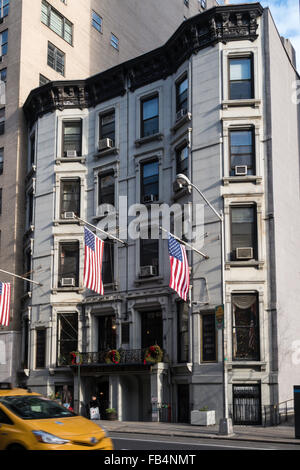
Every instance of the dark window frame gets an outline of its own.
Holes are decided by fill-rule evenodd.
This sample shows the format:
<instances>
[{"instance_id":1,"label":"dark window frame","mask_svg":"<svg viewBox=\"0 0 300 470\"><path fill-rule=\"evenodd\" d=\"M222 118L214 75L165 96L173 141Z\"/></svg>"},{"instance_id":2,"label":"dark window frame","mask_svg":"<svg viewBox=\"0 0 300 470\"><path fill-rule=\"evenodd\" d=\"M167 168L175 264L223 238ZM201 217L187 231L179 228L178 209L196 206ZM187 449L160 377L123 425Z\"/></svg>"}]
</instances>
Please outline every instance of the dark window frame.
<instances>
[{"instance_id":1,"label":"dark window frame","mask_svg":"<svg viewBox=\"0 0 300 470\"><path fill-rule=\"evenodd\" d=\"M42 4L43 6L44 4L47 9L47 22L43 21L43 11L42 9L41 16L41 22L46 26L53 32L56 34L70 45L73 46L74 28L74 27L73 23L69 20L61 13L57 10L50 4L46 0L42 0ZM59 34L56 30L51 27L51 11L59 17L62 21L62 34ZM66 26L67 24L70 28L71 32L70 34L71 40L66 39L67 35L66 30Z\"/></svg>"},{"instance_id":2,"label":"dark window frame","mask_svg":"<svg viewBox=\"0 0 300 470\"><path fill-rule=\"evenodd\" d=\"M189 84L187 72L186 74L178 80L177 80L175 84L176 88L176 113L183 109L187 114L188 108L188 96ZM184 92L180 93L180 86L185 82L187 82L187 88ZM186 93L186 97L182 100L182 96Z\"/></svg>"},{"instance_id":3,"label":"dark window frame","mask_svg":"<svg viewBox=\"0 0 300 470\"><path fill-rule=\"evenodd\" d=\"M251 126L247 127L230 127L229 130L229 137L228 141L229 149L229 158L230 176L235 176L235 165L232 164L233 155L231 141L231 136L236 132L250 132L251 134L251 142L252 140L251 147L252 148L251 155L251 160L252 162L250 175L256 175L256 156L255 133L255 128L254 126ZM244 164L242 163L238 165L236 166L243 166ZM247 155L245 154L234 154L237 155ZM250 156L250 153L246 154Z\"/></svg>"},{"instance_id":4,"label":"dark window frame","mask_svg":"<svg viewBox=\"0 0 300 470\"><path fill-rule=\"evenodd\" d=\"M159 199L159 181L160 177L159 166L159 160L156 158L152 158L152 159L140 162L140 175L141 173L140 181L140 185L141 203L145 203L144 198L148 195L154 194L153 195L155 200L151 202L158 201ZM154 191L148 194L146 190L145 192L145 187L150 185L145 185L145 183L144 168L148 165L154 164L155 162L157 165L157 173L155 173L156 179L153 183L150 183L153 187L155 184L156 190L155 194Z\"/></svg>"},{"instance_id":5,"label":"dark window frame","mask_svg":"<svg viewBox=\"0 0 300 470\"><path fill-rule=\"evenodd\" d=\"M58 73L63 76L65 76L65 60L66 54L52 43L48 40L47 55L47 65ZM52 53L52 58L51 56ZM58 61L60 60L61 62Z\"/></svg>"},{"instance_id":6,"label":"dark window frame","mask_svg":"<svg viewBox=\"0 0 300 470\"><path fill-rule=\"evenodd\" d=\"M82 119L77 119L71 120L66 119L62 121L62 156L65 158L71 158L66 156L67 154L67 150L71 150L71 149L66 149L65 134L65 128L68 126L76 125L80 124L80 141L78 146L78 152L76 147L73 150L77 150L77 157L74 158L81 157L82 155L82 146L83 130L83 126ZM75 143L75 147L78 144L76 143Z\"/></svg>"},{"instance_id":7,"label":"dark window frame","mask_svg":"<svg viewBox=\"0 0 300 470\"><path fill-rule=\"evenodd\" d=\"M259 299L258 293L232 293L231 297L232 323L232 361L260 361L260 333L259 322L260 318ZM235 355L235 345L238 352L238 337L237 330L249 330L246 339L248 342L248 348L250 351L250 345L251 319L248 327L247 325L237 324L234 318L236 305L235 307L234 301L235 297L241 297L244 296L252 296L256 298L253 304L255 307L250 315L255 316L256 324L253 319L253 327L255 342L255 348L253 349L255 353L251 355L249 351L248 356ZM244 309L245 311L251 309L251 307L248 309ZM241 340L239 343L241 344Z\"/></svg>"},{"instance_id":8,"label":"dark window frame","mask_svg":"<svg viewBox=\"0 0 300 470\"><path fill-rule=\"evenodd\" d=\"M177 363L188 363L189 361L190 348L189 345L189 318L188 303L181 301L176 302L177 312ZM187 318L182 318L185 314ZM187 312L184 312L186 308Z\"/></svg>"},{"instance_id":9,"label":"dark window frame","mask_svg":"<svg viewBox=\"0 0 300 470\"><path fill-rule=\"evenodd\" d=\"M116 140L116 112L114 108L110 110L99 114L99 140L101 140L107 138L111 139L113 142L113 146L115 146ZM111 120L111 123L113 123L113 131L109 131L103 132L103 129L109 124L104 124L103 125L102 120L108 117L113 115L113 120Z\"/></svg>"},{"instance_id":10,"label":"dark window frame","mask_svg":"<svg viewBox=\"0 0 300 470\"><path fill-rule=\"evenodd\" d=\"M250 53L246 55L242 55L230 56L228 58L228 94L229 100L233 100L254 99L255 90L254 87L254 64L253 55L254 54ZM231 62L235 60L250 60L250 72L251 76L250 79L235 80L231 80L230 76L231 70L230 68ZM250 96L244 97L240 97L236 98L232 97L231 86L233 82L250 82Z\"/></svg>"},{"instance_id":11,"label":"dark window frame","mask_svg":"<svg viewBox=\"0 0 300 470\"><path fill-rule=\"evenodd\" d=\"M177 146L175 150L176 158L176 174L180 174L178 173L184 174L189 177L189 147L187 142L183 142L180 146ZM183 159L179 158L184 150L186 150L187 154L187 156ZM184 165L182 165L182 161L183 162L187 163Z\"/></svg>"},{"instance_id":12,"label":"dark window frame","mask_svg":"<svg viewBox=\"0 0 300 470\"><path fill-rule=\"evenodd\" d=\"M56 344L57 352L56 350L57 361L58 366L69 365L71 361L70 352L78 350L78 346L79 320L77 312L70 312L66 313L57 313L57 339ZM70 331L71 332L67 332L66 337L62 339L62 334L63 330L62 321L65 321L67 325L71 326ZM74 329L77 334L77 337L73 337ZM61 354L66 351L66 355ZM66 347L69 343L70 347Z\"/></svg>"},{"instance_id":13,"label":"dark window frame","mask_svg":"<svg viewBox=\"0 0 300 470\"><path fill-rule=\"evenodd\" d=\"M158 133L159 133L159 95L160 94L156 93L146 97L141 98L140 103L140 132L141 138L148 137L149 137ZM157 100L157 105L158 113L149 118L145 119L144 118L144 104L153 100ZM155 132L148 134L145 133L145 123L151 121L151 120L155 120L157 121L155 127Z\"/></svg>"},{"instance_id":14,"label":"dark window frame","mask_svg":"<svg viewBox=\"0 0 300 470\"><path fill-rule=\"evenodd\" d=\"M102 34L103 32L103 18L94 10L92 10L92 19L91 23L93 28L97 31ZM97 21L99 17L100 21ZM94 15L97 17L96 19L94 16ZM100 27L97 27L98 26Z\"/></svg>"},{"instance_id":15,"label":"dark window frame","mask_svg":"<svg viewBox=\"0 0 300 470\"><path fill-rule=\"evenodd\" d=\"M73 212L76 216L80 217L81 203L81 181L80 177L76 178L62 178L60 181L60 217L61 219L63 213L68 212ZM70 198L69 202L65 200L64 195L68 194L64 189L64 185L76 185L76 191L71 191L68 193L72 194L76 194L74 195L78 197L76 198ZM65 210L64 209L64 204L70 204L70 200L71 202L71 209ZM73 202L74 204L74 209L73 206Z\"/></svg>"},{"instance_id":16,"label":"dark window frame","mask_svg":"<svg viewBox=\"0 0 300 470\"><path fill-rule=\"evenodd\" d=\"M40 328L36 329L36 340L35 361L35 369L44 369L46 366L46 332L47 332L46 328ZM42 336L39 338L40 334Z\"/></svg>"},{"instance_id":17,"label":"dark window frame","mask_svg":"<svg viewBox=\"0 0 300 470\"><path fill-rule=\"evenodd\" d=\"M61 283L62 278L75 278L75 286L72 287L78 288L79 286L80 261L79 250L80 248L79 241L59 241L58 266L58 286L62 288ZM65 247L69 248L70 252L74 251L74 256L75 268L74 272L64 274L64 268L62 263L63 255L63 250L67 248Z\"/></svg>"},{"instance_id":18,"label":"dark window frame","mask_svg":"<svg viewBox=\"0 0 300 470\"><path fill-rule=\"evenodd\" d=\"M98 173L98 206L104 204L110 204L114 206L115 204L115 194L116 190L115 185L115 172L112 168L102 173ZM107 194L101 195L102 190L101 185L101 180L108 178L108 177L113 179L113 183L107 187L112 188L114 188L109 191L107 191Z\"/></svg>"},{"instance_id":19,"label":"dark window frame","mask_svg":"<svg viewBox=\"0 0 300 470\"><path fill-rule=\"evenodd\" d=\"M233 227L232 218L234 209L252 208L253 212L253 241L252 245L253 251L253 259L258 261L258 232L257 211L257 207L256 203L245 203L243 204L232 204L230 207L230 246L231 260L236 260L235 252L236 248L242 248L247 247L245 246L234 246L233 239ZM247 246L248 247L252 247L251 246Z\"/></svg>"},{"instance_id":20,"label":"dark window frame","mask_svg":"<svg viewBox=\"0 0 300 470\"><path fill-rule=\"evenodd\" d=\"M217 334L216 325L215 312L211 311L212 312L209 311L205 312L201 312L201 327L200 325L201 331L201 362L204 363L214 363L218 361L218 349ZM213 346L214 352L214 358L212 359L208 359L205 355L205 325L204 318L209 318L213 326L214 330L213 340L214 340Z\"/></svg>"},{"instance_id":21,"label":"dark window frame","mask_svg":"<svg viewBox=\"0 0 300 470\"><path fill-rule=\"evenodd\" d=\"M141 345L142 349L149 347L153 345L158 344L162 350L163 348L163 315L161 309L156 309L154 310L140 311L141 319ZM150 328L152 329L152 333L150 335Z\"/></svg>"}]
</instances>

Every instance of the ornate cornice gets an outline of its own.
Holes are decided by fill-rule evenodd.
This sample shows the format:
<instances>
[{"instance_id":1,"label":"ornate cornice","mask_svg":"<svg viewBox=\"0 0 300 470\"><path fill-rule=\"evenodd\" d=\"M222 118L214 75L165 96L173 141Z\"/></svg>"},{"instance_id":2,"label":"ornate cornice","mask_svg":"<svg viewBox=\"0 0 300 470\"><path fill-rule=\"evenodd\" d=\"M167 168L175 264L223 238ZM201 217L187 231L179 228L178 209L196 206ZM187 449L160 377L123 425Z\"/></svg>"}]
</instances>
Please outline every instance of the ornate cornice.
<instances>
[{"instance_id":1,"label":"ornate cornice","mask_svg":"<svg viewBox=\"0 0 300 470\"><path fill-rule=\"evenodd\" d=\"M232 41L248 40L253 41L258 37L257 30L258 26L257 19L263 12L263 8L259 3L251 4L231 5L215 7L191 18L183 23L181 25L165 45L148 53L130 60L84 80L60 81L51 82L31 91L24 105L24 111L27 119L31 125L39 117L56 109L62 110L68 108L85 108L92 107L111 98L125 94L127 87L132 91L157 80L166 78L176 72L179 66L193 54L206 47L213 46L219 42L226 43Z\"/></svg>"}]
</instances>

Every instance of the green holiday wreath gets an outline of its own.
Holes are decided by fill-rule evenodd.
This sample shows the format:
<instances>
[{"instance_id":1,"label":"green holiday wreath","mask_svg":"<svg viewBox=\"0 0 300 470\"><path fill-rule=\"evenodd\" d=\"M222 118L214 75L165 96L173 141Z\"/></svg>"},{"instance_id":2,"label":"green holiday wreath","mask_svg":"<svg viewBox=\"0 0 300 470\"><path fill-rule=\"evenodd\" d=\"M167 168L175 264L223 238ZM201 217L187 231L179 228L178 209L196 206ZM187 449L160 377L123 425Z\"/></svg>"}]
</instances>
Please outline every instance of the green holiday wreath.
<instances>
[{"instance_id":1,"label":"green holiday wreath","mask_svg":"<svg viewBox=\"0 0 300 470\"><path fill-rule=\"evenodd\" d=\"M108 364L118 364L120 361L120 354L118 350L114 349L109 351L108 352L105 357L105 362Z\"/></svg>"},{"instance_id":2,"label":"green holiday wreath","mask_svg":"<svg viewBox=\"0 0 300 470\"><path fill-rule=\"evenodd\" d=\"M159 345L152 345L146 349L144 360L144 364L152 364L162 362L163 354L163 352Z\"/></svg>"}]
</instances>

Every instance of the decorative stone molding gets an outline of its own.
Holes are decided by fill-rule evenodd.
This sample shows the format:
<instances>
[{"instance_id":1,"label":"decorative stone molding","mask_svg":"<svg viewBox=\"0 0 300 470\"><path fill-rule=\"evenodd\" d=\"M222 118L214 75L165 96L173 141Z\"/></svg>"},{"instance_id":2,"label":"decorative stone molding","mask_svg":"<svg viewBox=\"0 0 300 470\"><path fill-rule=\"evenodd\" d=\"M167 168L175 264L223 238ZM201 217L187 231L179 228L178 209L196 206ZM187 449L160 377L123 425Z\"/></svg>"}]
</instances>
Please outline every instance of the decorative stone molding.
<instances>
[{"instance_id":1,"label":"decorative stone molding","mask_svg":"<svg viewBox=\"0 0 300 470\"><path fill-rule=\"evenodd\" d=\"M131 92L157 80L164 79L175 73L181 64L202 49L214 45L219 42L226 43L232 41L248 40L253 41L258 37L257 31L258 25L257 18L263 14L263 8L259 3L249 4L218 6L210 9L183 22L174 34L163 46L143 55L130 60L84 80L50 82L32 91L24 104L24 111L29 123L33 124L39 117L49 112L71 108L81 109L95 106L112 98L125 95L127 83Z\"/></svg>"}]
</instances>

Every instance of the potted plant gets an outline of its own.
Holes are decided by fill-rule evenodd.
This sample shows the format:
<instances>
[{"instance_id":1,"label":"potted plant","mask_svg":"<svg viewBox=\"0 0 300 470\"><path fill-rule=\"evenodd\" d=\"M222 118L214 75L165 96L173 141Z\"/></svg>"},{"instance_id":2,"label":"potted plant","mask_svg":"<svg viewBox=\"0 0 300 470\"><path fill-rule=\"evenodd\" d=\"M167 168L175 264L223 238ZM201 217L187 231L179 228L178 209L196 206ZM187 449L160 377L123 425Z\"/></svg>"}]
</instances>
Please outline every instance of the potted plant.
<instances>
[{"instance_id":1,"label":"potted plant","mask_svg":"<svg viewBox=\"0 0 300 470\"><path fill-rule=\"evenodd\" d=\"M206 405L198 410L195 410L191 411L191 424L194 425L198 425L207 426L216 424L215 416L215 412L214 410L210 410Z\"/></svg>"},{"instance_id":2,"label":"potted plant","mask_svg":"<svg viewBox=\"0 0 300 470\"><path fill-rule=\"evenodd\" d=\"M108 408L104 411L106 411L106 415L108 420L116 420L117 418L117 412L115 408Z\"/></svg>"},{"instance_id":3,"label":"potted plant","mask_svg":"<svg viewBox=\"0 0 300 470\"><path fill-rule=\"evenodd\" d=\"M144 364L153 364L157 363L162 362L163 354L163 352L161 348L156 344L157 345L153 345L146 349L144 360Z\"/></svg>"}]
</instances>

